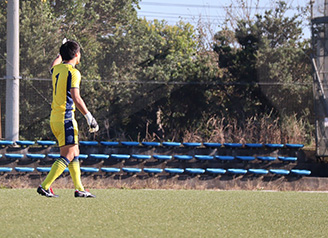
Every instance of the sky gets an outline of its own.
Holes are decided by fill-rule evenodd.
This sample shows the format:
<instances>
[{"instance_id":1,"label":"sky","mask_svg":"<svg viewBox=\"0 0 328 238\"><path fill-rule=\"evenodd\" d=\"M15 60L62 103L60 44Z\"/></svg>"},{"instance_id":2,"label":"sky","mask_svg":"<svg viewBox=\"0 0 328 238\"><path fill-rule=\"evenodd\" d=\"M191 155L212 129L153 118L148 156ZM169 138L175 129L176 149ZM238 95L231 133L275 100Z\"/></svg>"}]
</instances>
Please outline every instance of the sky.
<instances>
[{"instance_id":1,"label":"sky","mask_svg":"<svg viewBox=\"0 0 328 238\"><path fill-rule=\"evenodd\" d=\"M140 17L144 17L148 20L152 20L156 19L160 20L164 20L171 25L175 25L178 21L183 20L184 22L188 22L196 26L200 21L208 30L209 34L214 34L220 29L219 26L223 24L227 14L227 9L231 4L234 8L234 14L239 15L244 15L240 7L241 6L235 3L243 1L249 6L250 6L248 14L253 17L255 13L264 13L265 10L269 10L274 8L274 0L142 0L139 5L138 16ZM291 16L297 12L297 7L304 7L308 4L310 0L284 0L292 9L287 12ZM310 38L310 28L307 21L302 27L303 27L304 38Z\"/></svg>"}]
</instances>

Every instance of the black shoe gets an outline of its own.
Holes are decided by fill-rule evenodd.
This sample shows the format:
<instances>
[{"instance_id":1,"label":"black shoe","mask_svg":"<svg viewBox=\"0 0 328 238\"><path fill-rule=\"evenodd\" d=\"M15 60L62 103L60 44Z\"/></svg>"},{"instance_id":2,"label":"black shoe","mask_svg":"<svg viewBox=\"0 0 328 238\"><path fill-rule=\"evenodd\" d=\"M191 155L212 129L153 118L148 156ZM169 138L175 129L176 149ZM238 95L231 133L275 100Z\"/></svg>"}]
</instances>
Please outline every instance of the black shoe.
<instances>
[{"instance_id":1,"label":"black shoe","mask_svg":"<svg viewBox=\"0 0 328 238\"><path fill-rule=\"evenodd\" d=\"M53 188L48 188L50 189L46 190L40 185L37 190L38 193L43 196L50 197L60 197L57 195L55 195L52 189Z\"/></svg>"},{"instance_id":2,"label":"black shoe","mask_svg":"<svg viewBox=\"0 0 328 238\"><path fill-rule=\"evenodd\" d=\"M82 197L95 198L96 196L87 191L81 191L75 190L74 196L77 197Z\"/></svg>"}]
</instances>

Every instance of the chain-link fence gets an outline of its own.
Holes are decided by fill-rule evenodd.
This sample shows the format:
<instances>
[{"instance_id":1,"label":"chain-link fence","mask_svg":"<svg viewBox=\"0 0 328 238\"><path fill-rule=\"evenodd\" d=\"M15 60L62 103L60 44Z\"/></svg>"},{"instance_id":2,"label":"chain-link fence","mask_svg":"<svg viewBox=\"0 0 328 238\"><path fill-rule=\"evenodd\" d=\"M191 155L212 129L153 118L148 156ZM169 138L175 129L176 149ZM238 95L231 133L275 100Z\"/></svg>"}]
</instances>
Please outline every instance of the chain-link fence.
<instances>
[{"instance_id":1,"label":"chain-link fence","mask_svg":"<svg viewBox=\"0 0 328 238\"><path fill-rule=\"evenodd\" d=\"M81 95L100 125L100 131L95 135L87 134L87 125L81 113L76 113L80 131L80 140L160 140L238 142L278 142L294 142L311 144L314 140L314 124L312 84L279 84L259 83L253 84L233 83L227 84L220 82L215 83L147 82L139 81L135 82L103 81L82 80L81 87ZM49 124L52 96L51 79L21 79L20 84L20 138L32 140L43 139L55 139L51 132ZM5 130L6 80L2 79L0 83L1 116L2 138L4 138Z\"/></svg>"}]
</instances>

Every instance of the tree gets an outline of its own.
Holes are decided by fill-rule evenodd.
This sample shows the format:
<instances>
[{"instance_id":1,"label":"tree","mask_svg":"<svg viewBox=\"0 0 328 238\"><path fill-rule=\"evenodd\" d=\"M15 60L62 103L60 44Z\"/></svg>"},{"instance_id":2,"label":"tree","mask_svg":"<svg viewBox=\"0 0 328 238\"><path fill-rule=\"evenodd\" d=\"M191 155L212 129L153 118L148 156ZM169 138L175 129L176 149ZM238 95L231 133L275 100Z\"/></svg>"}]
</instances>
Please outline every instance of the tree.
<instances>
[{"instance_id":1,"label":"tree","mask_svg":"<svg viewBox=\"0 0 328 238\"><path fill-rule=\"evenodd\" d=\"M137 18L136 8L139 1L135 0L124 1L112 0L93 1L87 0L78 0L26 1L22 0L20 4L21 48L21 73L24 78L49 78L48 67L59 49L63 37L80 42L82 52L82 62L78 67L82 73L82 85L81 93L87 103L89 108L99 120L102 129L98 135L102 138L128 136L135 138L140 134L144 136L147 125L150 132L157 133L158 125L158 112L163 111L162 118L167 138L172 130L178 127L181 132L189 124L203 116L203 110L197 109L203 105L208 107L207 85L192 86L187 84L211 82L216 72L216 66L211 55L204 51L199 51L200 45L199 38L190 24L181 22L175 26L170 26L165 22L156 21L152 22ZM21 136L26 138L51 137L51 133L47 125L49 119L51 96L50 83L46 81L39 81L21 80L21 87ZM83 120L78 120L82 123L80 132L84 134L86 126ZM126 83L115 84L118 80ZM39 128L45 128L41 133ZM83 116L77 113L78 118Z\"/></svg>"},{"instance_id":2,"label":"tree","mask_svg":"<svg viewBox=\"0 0 328 238\"><path fill-rule=\"evenodd\" d=\"M287 104L280 103L284 101L299 108L302 106L309 110L309 105L305 98L301 98L305 91L311 91L308 85L297 87L295 83L311 83L311 69L310 62L307 57L310 47L307 40L302 40L302 35L301 22L299 19L300 13L290 17L285 16L288 9L286 3L280 1L274 10L265 11L264 15L259 14L255 16L255 20L249 19L239 19L234 34L226 28L217 33L214 49L219 55L219 66L226 70L226 75L220 80L227 81L232 81L237 84L234 86L227 86L223 88L227 96L226 107L232 108L234 113L240 118L244 119L259 113L267 113L273 110L277 113L283 113L279 105L285 108ZM270 88L266 86L259 86L264 83L271 83ZM274 84L284 83L284 87L278 87ZM293 88L285 86L293 82ZM291 114L295 112L295 109L287 112ZM238 43L238 47L234 47L234 42Z\"/></svg>"},{"instance_id":3,"label":"tree","mask_svg":"<svg viewBox=\"0 0 328 238\"><path fill-rule=\"evenodd\" d=\"M135 136L139 134L145 136L146 131L156 134L159 128L157 115L159 111L163 112L162 122L166 130L166 136L171 136L172 129L181 128L181 131L202 116L202 110L198 110L200 103L206 105L207 100L203 100L206 94L206 87L198 85L191 87L187 84L209 82L215 77L216 65L208 63L212 60L208 55L198 52L198 44L194 29L190 24L181 22L175 26L169 26L164 22L157 21L151 22L141 19L126 29L124 35L109 35L102 39L107 48L99 62L103 68L102 76L104 80L127 82L114 87L110 83L103 87L98 87L99 99L96 104L100 105L100 109L105 111L102 115L106 118L110 118L112 131L121 127L121 133L126 132ZM107 101L100 100L106 95L110 95Z\"/></svg>"},{"instance_id":4,"label":"tree","mask_svg":"<svg viewBox=\"0 0 328 238\"><path fill-rule=\"evenodd\" d=\"M270 112L274 109L277 114L282 112L277 103L282 106L281 100L288 101L288 105L304 105L304 112L309 110L306 100L302 95L308 95L309 87L303 84L310 81L309 73L310 67L306 57L309 49L308 41L301 41L299 21L297 17L285 17L286 5L280 4L276 9L257 16L253 19L247 18L237 20L236 29L231 30L227 27L216 34L214 51L207 50L197 30L190 23L181 22L173 26L169 25L164 21L148 21L137 17L138 0L121 1L117 0L70 0L32 1L20 0L21 14L20 20L21 28L21 73L24 78L49 78L48 67L56 54L64 37L80 42L82 52L82 61L78 67L82 73L82 82L81 93L100 125L101 130L97 135L99 140L116 138L125 139L159 138L163 140L175 139L180 140L184 137L185 132L200 129L206 135L206 122L218 115L228 120L221 120L229 124L229 118L238 118L238 122L242 124L249 117ZM51 82L43 80L21 80L21 136L25 138L40 138L47 139L52 136L48 126L51 98ZM5 73L5 48L1 47L0 72ZM6 2L0 1L0 19L6 21ZM85 121L82 118L80 128L81 138L88 139ZM3 23L0 28L0 47L5 45L5 28ZM267 90L261 82L284 84L278 88ZM287 85L299 83L292 89ZM78 120L83 115L77 113Z\"/></svg>"}]
</instances>

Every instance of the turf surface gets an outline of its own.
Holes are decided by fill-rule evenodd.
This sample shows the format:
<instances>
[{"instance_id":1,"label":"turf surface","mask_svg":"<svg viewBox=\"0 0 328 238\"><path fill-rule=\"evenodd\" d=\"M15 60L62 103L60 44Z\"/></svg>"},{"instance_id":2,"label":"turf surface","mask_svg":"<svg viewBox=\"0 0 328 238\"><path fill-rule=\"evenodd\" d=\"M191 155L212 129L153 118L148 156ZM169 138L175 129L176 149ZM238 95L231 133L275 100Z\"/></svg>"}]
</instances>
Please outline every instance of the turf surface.
<instances>
[{"instance_id":1,"label":"turf surface","mask_svg":"<svg viewBox=\"0 0 328 238\"><path fill-rule=\"evenodd\" d=\"M64 189L54 191L61 197L53 199L42 197L37 194L35 189L0 189L0 237L328 237L328 193L280 192L248 191L213 191L179 190L121 190L115 189L90 191L97 195L97 199L73 198L73 190Z\"/></svg>"}]
</instances>

